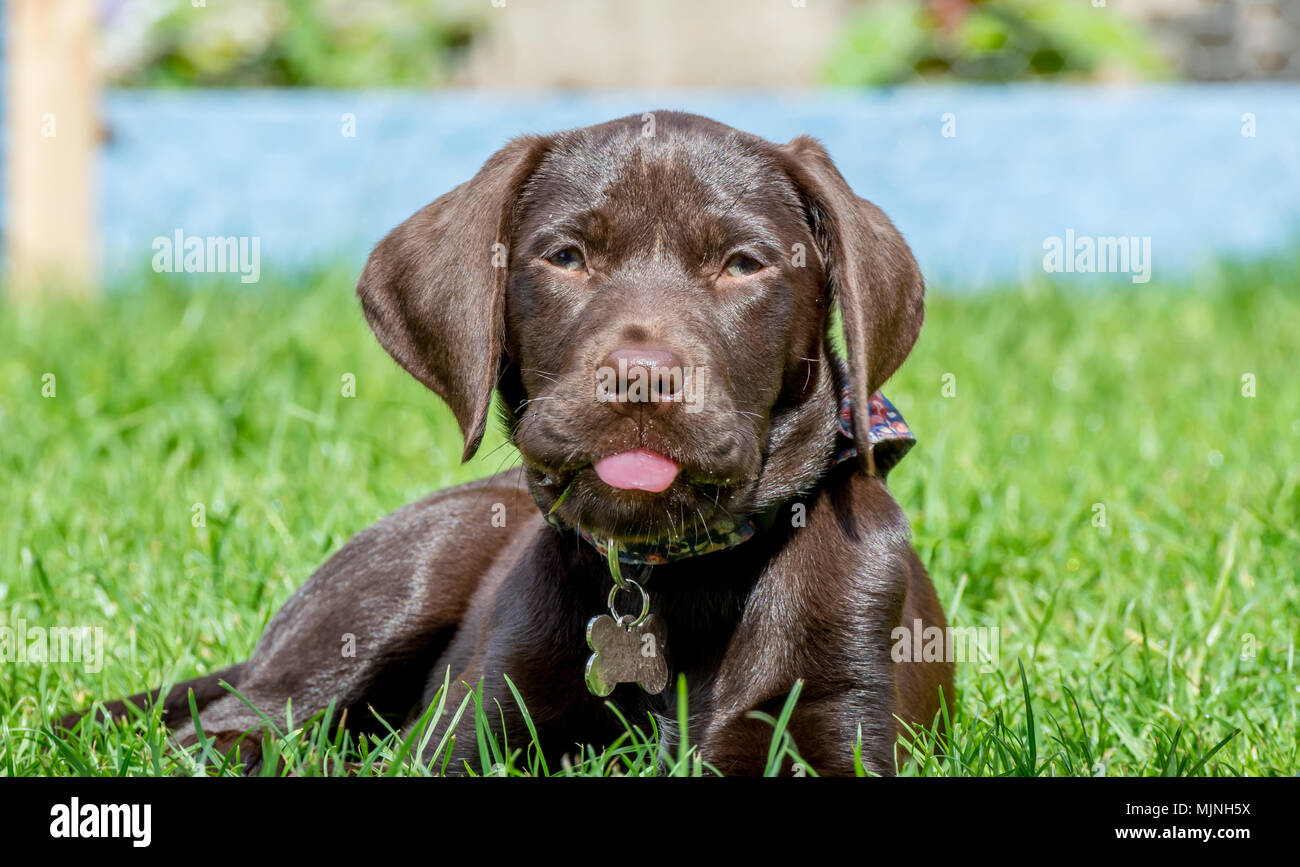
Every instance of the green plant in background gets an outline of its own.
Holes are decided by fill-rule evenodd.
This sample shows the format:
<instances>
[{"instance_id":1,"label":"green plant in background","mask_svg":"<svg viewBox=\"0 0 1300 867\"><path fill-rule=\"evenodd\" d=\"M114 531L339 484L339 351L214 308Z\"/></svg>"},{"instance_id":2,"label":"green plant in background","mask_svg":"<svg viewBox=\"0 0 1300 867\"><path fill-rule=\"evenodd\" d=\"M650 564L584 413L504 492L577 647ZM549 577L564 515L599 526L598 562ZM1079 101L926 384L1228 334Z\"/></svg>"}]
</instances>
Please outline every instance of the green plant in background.
<instances>
[{"instance_id":1,"label":"green plant in background","mask_svg":"<svg viewBox=\"0 0 1300 867\"><path fill-rule=\"evenodd\" d=\"M1138 26L1105 7L1093 7L1090 3L1053 0L952 0L930 4L907 0L886 0L865 4L851 20L830 58L826 73L827 83L844 86L889 85L920 79L991 82L1056 78L1085 79L1118 76L1142 79L1170 77L1172 68Z\"/></svg>"},{"instance_id":2,"label":"green plant in background","mask_svg":"<svg viewBox=\"0 0 1300 867\"><path fill-rule=\"evenodd\" d=\"M324 87L425 86L447 82L454 63L481 29L487 4L417 0L370 0L364 4L346 0L221 0L196 9L189 0L126 0L112 8L104 23L109 82L123 86L319 86Z\"/></svg>"}]
</instances>

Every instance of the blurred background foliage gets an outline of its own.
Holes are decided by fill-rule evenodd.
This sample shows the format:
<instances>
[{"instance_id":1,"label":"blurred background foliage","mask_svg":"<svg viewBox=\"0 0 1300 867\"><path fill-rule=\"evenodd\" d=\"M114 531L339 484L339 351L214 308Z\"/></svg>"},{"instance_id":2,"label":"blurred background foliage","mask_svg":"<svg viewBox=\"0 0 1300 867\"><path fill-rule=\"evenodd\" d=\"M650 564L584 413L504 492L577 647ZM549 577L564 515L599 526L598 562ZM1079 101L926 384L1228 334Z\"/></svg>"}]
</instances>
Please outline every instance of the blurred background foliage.
<instances>
[{"instance_id":1,"label":"blurred background foliage","mask_svg":"<svg viewBox=\"0 0 1300 867\"><path fill-rule=\"evenodd\" d=\"M453 67L483 26L488 3L438 2L419 0L214 0L199 11L190 0L124 0L111 6L105 22L107 41L106 67L110 83L122 86L314 86L318 87L431 86L446 83Z\"/></svg>"},{"instance_id":2,"label":"blurred background foliage","mask_svg":"<svg viewBox=\"0 0 1300 867\"><path fill-rule=\"evenodd\" d=\"M1063 2L1056 0L953 0L925 4L909 0L885 0L861 5L833 51L827 69L828 84L861 86L896 84L915 79L949 79L957 81L999 82L1058 77L1081 79L1120 77L1127 79L1167 78L1174 67L1159 53L1137 23L1117 16L1100 14L1089 2Z\"/></svg>"},{"instance_id":3,"label":"blurred background foliage","mask_svg":"<svg viewBox=\"0 0 1300 867\"><path fill-rule=\"evenodd\" d=\"M188 0L108 0L105 17L107 78L118 86L314 86L319 87L432 86L452 84L474 45L505 17L486 0L367 0L215 0L198 9ZM894 84L918 79L993 82L1046 78L1135 80L1170 77L1176 68L1156 47L1140 21L1093 6L1091 0L839 0L820 82L790 82L855 86ZM583 28L597 27L577 6L562 35L592 38ZM771 62L742 52L729 62Z\"/></svg>"}]
</instances>

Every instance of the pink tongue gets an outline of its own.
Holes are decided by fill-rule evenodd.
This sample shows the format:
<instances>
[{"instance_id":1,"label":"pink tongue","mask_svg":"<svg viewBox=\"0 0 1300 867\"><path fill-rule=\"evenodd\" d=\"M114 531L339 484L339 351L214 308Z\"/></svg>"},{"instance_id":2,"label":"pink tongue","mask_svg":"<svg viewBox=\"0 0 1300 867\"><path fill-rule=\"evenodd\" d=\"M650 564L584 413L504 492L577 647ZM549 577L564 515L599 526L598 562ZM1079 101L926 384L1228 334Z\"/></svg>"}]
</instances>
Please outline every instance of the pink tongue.
<instances>
[{"instance_id":1,"label":"pink tongue","mask_svg":"<svg viewBox=\"0 0 1300 867\"><path fill-rule=\"evenodd\" d=\"M644 449L636 449L602 458L594 464L594 469L601 480L612 487L620 489L630 489L660 492L668 488L673 482L679 471L678 465L672 460L660 454Z\"/></svg>"}]
</instances>

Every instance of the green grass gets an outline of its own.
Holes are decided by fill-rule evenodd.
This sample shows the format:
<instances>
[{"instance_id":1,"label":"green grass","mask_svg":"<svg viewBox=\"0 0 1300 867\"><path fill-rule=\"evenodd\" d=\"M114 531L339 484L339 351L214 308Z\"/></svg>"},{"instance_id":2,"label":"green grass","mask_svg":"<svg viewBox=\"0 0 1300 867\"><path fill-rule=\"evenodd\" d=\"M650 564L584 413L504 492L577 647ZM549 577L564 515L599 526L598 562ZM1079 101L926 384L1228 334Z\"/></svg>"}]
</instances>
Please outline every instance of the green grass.
<instances>
[{"instance_id":1,"label":"green grass","mask_svg":"<svg viewBox=\"0 0 1300 867\"><path fill-rule=\"evenodd\" d=\"M953 624L999 628L1001 657L993 670L959 666L959 699L947 745L923 736L907 774L1269 775L1300 772L1300 690L1294 655L1300 611L1300 388L1296 383L1300 264L1284 262L1214 268L1185 285L1061 291L1044 284L965 298L932 293L924 335L910 361L886 390L920 434L920 443L890 479ZM48 728L63 710L209 671L246 657L273 611L346 539L384 514L435 489L492 472L517 460L495 431L474 463L458 466L459 437L447 409L389 361L365 328L345 273L334 272L284 285L267 279L260 287L171 285L149 278L94 305L5 306L0 321L0 625L104 627L107 657L98 673L74 663L0 664L0 775L231 772L213 754L180 755L148 720L120 727L90 726L61 742ZM297 773L364 773L437 773L411 760L418 751L394 737L359 744L342 740L335 715L276 739L271 748ZM657 736L648 720L628 720L629 736L615 748L543 770L535 748L482 738L478 773L655 774ZM690 745L674 745L659 772L690 774L708 770ZM796 748L775 721L775 762ZM496 715L472 704L432 713ZM356 375L356 398L340 395L343 375ZM1257 397L1243 397L1243 374L1255 374ZM56 396L42 397L44 374L55 374ZM202 503L206 527L193 527L194 505Z\"/></svg>"}]
</instances>

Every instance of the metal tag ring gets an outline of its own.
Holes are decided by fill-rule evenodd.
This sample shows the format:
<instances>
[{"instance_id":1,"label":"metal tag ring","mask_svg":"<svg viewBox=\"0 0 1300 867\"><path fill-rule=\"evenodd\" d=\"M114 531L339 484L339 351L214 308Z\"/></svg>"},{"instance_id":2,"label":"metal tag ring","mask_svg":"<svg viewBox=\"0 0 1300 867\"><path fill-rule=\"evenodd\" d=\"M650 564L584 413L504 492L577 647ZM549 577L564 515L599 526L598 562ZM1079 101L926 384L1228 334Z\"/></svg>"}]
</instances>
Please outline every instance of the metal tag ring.
<instances>
[{"instance_id":1,"label":"metal tag ring","mask_svg":"<svg viewBox=\"0 0 1300 867\"><path fill-rule=\"evenodd\" d=\"M615 607L615 598L621 588L616 583L611 589L608 599L608 607L611 615L615 621L626 626L637 626L643 623L648 617L650 608L650 596L636 580L628 578L624 580L629 588L634 588L641 596L641 613L631 624L624 624L624 615L620 615Z\"/></svg>"}]
</instances>

